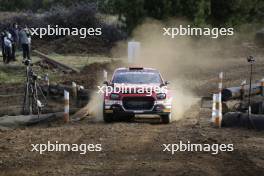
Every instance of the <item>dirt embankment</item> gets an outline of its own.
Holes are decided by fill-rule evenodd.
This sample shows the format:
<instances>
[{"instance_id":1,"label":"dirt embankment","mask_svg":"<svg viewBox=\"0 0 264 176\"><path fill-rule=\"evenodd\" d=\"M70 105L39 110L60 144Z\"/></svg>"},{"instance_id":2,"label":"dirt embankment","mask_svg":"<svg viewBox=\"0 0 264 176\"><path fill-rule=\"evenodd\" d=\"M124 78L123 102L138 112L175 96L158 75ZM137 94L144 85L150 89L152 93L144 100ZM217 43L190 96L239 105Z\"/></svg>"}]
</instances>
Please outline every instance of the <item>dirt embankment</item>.
<instances>
[{"instance_id":1,"label":"dirt embankment","mask_svg":"<svg viewBox=\"0 0 264 176\"><path fill-rule=\"evenodd\" d=\"M99 63L94 63L84 67L79 74L72 74L68 76L63 76L61 80L62 83L65 84L71 85L72 82L76 82L78 85L82 85L83 86L87 89L97 89L97 86L102 84L103 80L103 70L107 71L109 76L111 76L111 75L115 69L119 67L123 67L125 64L120 61L109 61L111 62Z\"/></svg>"}]
</instances>

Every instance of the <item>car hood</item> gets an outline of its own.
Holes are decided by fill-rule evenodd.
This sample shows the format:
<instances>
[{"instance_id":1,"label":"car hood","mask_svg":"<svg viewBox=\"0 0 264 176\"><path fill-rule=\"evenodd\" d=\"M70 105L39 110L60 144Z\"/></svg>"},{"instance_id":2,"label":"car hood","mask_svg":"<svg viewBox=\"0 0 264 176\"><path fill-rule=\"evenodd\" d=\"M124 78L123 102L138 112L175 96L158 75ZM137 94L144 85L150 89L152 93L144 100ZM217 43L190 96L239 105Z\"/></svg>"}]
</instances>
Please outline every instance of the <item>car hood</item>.
<instances>
[{"instance_id":1,"label":"car hood","mask_svg":"<svg viewBox=\"0 0 264 176\"><path fill-rule=\"evenodd\" d=\"M127 84L121 83L123 84L117 83L112 84L115 86L119 86L122 87L120 86L128 87L132 87L145 88L150 87L148 88L158 87L161 85L159 84L154 83L152 84Z\"/></svg>"},{"instance_id":2,"label":"car hood","mask_svg":"<svg viewBox=\"0 0 264 176\"><path fill-rule=\"evenodd\" d=\"M154 94L162 92L167 93L167 87L160 87L160 84L116 84L116 82L113 86L116 88L121 88L123 90L129 90L131 89L140 91L140 90L145 92L149 92L150 91L154 93ZM159 92L155 92L156 89Z\"/></svg>"}]
</instances>

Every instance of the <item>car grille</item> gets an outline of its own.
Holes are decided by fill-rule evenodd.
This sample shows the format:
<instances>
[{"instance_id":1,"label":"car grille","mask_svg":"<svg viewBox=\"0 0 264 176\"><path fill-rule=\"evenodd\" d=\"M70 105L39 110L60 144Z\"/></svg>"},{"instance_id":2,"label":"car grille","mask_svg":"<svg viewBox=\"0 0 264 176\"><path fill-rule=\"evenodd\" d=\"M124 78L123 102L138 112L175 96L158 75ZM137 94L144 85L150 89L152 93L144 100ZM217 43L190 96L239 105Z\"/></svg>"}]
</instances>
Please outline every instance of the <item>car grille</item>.
<instances>
[{"instance_id":1,"label":"car grille","mask_svg":"<svg viewBox=\"0 0 264 176\"><path fill-rule=\"evenodd\" d=\"M148 110L152 109L152 108L154 104L154 99L151 97L124 97L123 100L123 105L125 109L130 110Z\"/></svg>"}]
</instances>

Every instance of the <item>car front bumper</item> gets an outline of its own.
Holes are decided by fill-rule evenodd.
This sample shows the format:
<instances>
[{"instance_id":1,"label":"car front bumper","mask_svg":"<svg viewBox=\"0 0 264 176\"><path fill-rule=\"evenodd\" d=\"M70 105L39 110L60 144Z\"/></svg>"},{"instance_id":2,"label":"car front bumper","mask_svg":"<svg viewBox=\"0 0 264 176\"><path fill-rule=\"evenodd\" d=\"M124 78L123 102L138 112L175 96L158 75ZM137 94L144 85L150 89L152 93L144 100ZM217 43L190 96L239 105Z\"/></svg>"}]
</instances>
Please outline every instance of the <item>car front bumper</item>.
<instances>
[{"instance_id":1,"label":"car front bumper","mask_svg":"<svg viewBox=\"0 0 264 176\"><path fill-rule=\"evenodd\" d=\"M104 112L105 114L122 115L129 115L144 114L167 115L171 113L171 107L172 109L171 103L169 103L165 101L155 101L155 102L152 108L147 110L137 110L125 109L123 105L122 106L122 101L117 101L109 100L104 102Z\"/></svg>"}]
</instances>

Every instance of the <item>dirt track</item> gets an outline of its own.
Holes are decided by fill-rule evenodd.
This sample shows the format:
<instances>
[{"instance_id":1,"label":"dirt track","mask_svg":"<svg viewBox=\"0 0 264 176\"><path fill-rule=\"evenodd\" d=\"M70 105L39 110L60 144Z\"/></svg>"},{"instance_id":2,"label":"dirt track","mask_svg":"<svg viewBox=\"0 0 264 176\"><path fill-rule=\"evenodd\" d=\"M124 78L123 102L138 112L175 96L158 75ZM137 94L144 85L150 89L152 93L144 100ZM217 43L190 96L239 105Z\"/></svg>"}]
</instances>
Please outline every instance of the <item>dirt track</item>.
<instances>
[{"instance_id":1,"label":"dirt track","mask_svg":"<svg viewBox=\"0 0 264 176\"><path fill-rule=\"evenodd\" d=\"M0 132L0 161L1 175L261 175L264 170L263 166L264 162L263 137L263 133L252 131L245 129L215 129L208 125L208 119L209 113L205 111L199 114L197 113L188 114L184 120L168 125L164 125L144 123L124 123L106 124L99 122L96 123L89 120L67 126L59 125L48 127L45 125L23 129L4 132ZM29 151L31 143L47 143L48 140L55 142L56 140L62 143L102 143L103 151L99 153L89 153L85 155L80 155L77 153L48 153L41 155ZM196 143L233 143L236 151L223 153L216 155L204 152L177 152L174 156L168 153L162 152L161 144L177 143L181 140ZM197 124L199 115L202 119ZM198 111L198 107L194 107Z\"/></svg>"},{"instance_id":2,"label":"dirt track","mask_svg":"<svg viewBox=\"0 0 264 176\"><path fill-rule=\"evenodd\" d=\"M193 106L189 111L185 113L184 118L169 125L162 125L157 123L151 124L147 121L141 120L134 123L123 122L111 124L105 124L102 122L95 122L91 116L83 121L76 123L65 125L59 123L53 124L44 124L32 127L27 127L23 129L7 130L0 131L0 175L6 176L23 175L184 175L188 176L205 175L232 175L236 176L247 175L262 175L264 171L264 136L263 132L245 129L236 129L226 128L218 129L210 126L209 121L211 114L210 110L201 109L198 104ZM41 155L35 152L30 152L31 147L30 144L47 143L47 141L65 143L75 143L80 144L101 143L104 151L96 153L91 152L85 155L80 155L74 152L52 152ZM191 143L207 143L211 144L215 143L224 144L232 143L236 149L232 152L224 152L214 155L207 152L177 152L173 155L167 152L163 152L162 144L179 143L180 140L184 142L191 141ZM231 84L236 85L241 81L241 75L248 75L245 71L246 65L237 65L231 64L224 69L227 75L232 75ZM211 84L213 83L207 81L215 70L203 70L203 77L199 81L201 88L196 90L198 95L202 95L212 89ZM255 72L259 77L263 76L261 67L263 63L261 61ZM238 59L231 62L238 63L242 61Z\"/></svg>"}]
</instances>

